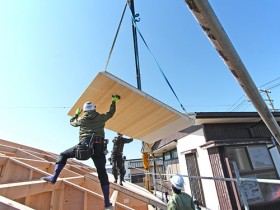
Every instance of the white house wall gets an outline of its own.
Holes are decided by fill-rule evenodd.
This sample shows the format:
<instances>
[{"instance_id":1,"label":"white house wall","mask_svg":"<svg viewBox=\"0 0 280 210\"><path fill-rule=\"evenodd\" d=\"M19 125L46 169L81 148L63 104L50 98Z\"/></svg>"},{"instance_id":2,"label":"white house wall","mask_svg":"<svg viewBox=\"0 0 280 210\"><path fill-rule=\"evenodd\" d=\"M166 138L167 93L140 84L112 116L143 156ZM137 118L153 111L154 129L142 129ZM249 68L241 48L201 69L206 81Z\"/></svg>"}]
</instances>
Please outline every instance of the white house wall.
<instances>
[{"instance_id":1,"label":"white house wall","mask_svg":"<svg viewBox=\"0 0 280 210\"><path fill-rule=\"evenodd\" d=\"M186 163L185 153L193 149L197 149L197 154L196 152L200 176L207 177L213 177L213 175L208 154L207 150L199 148L199 146L206 143L205 140L203 130L199 128L199 130L177 141L177 147L180 170L183 175L188 175ZM206 207L212 210L219 209L219 203L215 185L214 181L210 180L202 179L202 184ZM185 191L190 194L191 192L188 178L185 177Z\"/></svg>"}]
</instances>

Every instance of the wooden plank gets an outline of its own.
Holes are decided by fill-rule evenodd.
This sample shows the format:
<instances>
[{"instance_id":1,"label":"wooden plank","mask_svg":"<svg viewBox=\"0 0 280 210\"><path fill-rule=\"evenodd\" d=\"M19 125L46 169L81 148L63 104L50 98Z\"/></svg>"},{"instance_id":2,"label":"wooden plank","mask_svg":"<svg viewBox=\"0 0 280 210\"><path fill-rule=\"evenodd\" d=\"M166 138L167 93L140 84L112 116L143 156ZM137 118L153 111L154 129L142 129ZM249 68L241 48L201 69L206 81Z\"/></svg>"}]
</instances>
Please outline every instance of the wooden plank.
<instances>
[{"instance_id":1,"label":"wooden plank","mask_svg":"<svg viewBox=\"0 0 280 210\"><path fill-rule=\"evenodd\" d=\"M7 156L11 156L9 157L15 156L15 153L12 153L4 151L0 151L0 155Z\"/></svg>"},{"instance_id":2,"label":"wooden plank","mask_svg":"<svg viewBox=\"0 0 280 210\"><path fill-rule=\"evenodd\" d=\"M20 158L32 159L39 160L44 160L43 158L39 157L28 152L23 150L19 150L19 148L16 152L16 156Z\"/></svg>"},{"instance_id":3,"label":"wooden plank","mask_svg":"<svg viewBox=\"0 0 280 210\"><path fill-rule=\"evenodd\" d=\"M37 209L44 210L50 210L51 205L51 193L49 192L45 192L36 194L27 197L31 197L30 200L30 204L27 206L29 206L37 210Z\"/></svg>"},{"instance_id":4,"label":"wooden plank","mask_svg":"<svg viewBox=\"0 0 280 210\"><path fill-rule=\"evenodd\" d=\"M24 145L9 141L1 139L0 140L0 145L3 145L8 146L12 148L17 149L29 150L39 152L37 153L47 154L49 154L44 151L39 149L34 148Z\"/></svg>"},{"instance_id":5,"label":"wooden plank","mask_svg":"<svg viewBox=\"0 0 280 210\"><path fill-rule=\"evenodd\" d=\"M151 205L149 203L148 208L148 210L155 210L155 208Z\"/></svg>"},{"instance_id":6,"label":"wooden plank","mask_svg":"<svg viewBox=\"0 0 280 210\"><path fill-rule=\"evenodd\" d=\"M162 138L185 128L193 124L193 120L186 115L181 113L156 99L132 86L107 72L100 72L91 83L71 109L67 115L74 116L76 108L82 108L85 102L90 101L94 103L98 112L103 113L107 112L111 103L111 96L117 94L121 96L121 100L117 101L117 111L113 118L106 122L106 128L113 131L122 133L133 138L141 140L147 143L152 143Z\"/></svg>"},{"instance_id":7,"label":"wooden plank","mask_svg":"<svg viewBox=\"0 0 280 210\"><path fill-rule=\"evenodd\" d=\"M135 209L125 205L121 203L117 202L116 205L117 206L121 207L122 209L129 210L135 210ZM144 210L144 208L142 209ZM119 208L118 207L118 209L119 209Z\"/></svg>"},{"instance_id":8,"label":"wooden plank","mask_svg":"<svg viewBox=\"0 0 280 210\"><path fill-rule=\"evenodd\" d=\"M25 206L19 203L9 199L2 196L0 196L0 209L5 210L5 209L8 210L36 210L27 206Z\"/></svg>"},{"instance_id":9,"label":"wooden plank","mask_svg":"<svg viewBox=\"0 0 280 210\"><path fill-rule=\"evenodd\" d=\"M16 148L4 145L1 145L0 143L0 150L1 152L5 152L13 154L16 153L17 149Z\"/></svg>"},{"instance_id":10,"label":"wooden plank","mask_svg":"<svg viewBox=\"0 0 280 210\"><path fill-rule=\"evenodd\" d=\"M39 181L19 182L18 183L6 184L1 184L0 187L0 194L13 200L24 197L37 194L42 193L46 191L51 191L60 188L59 180L55 185L47 183L46 182L42 180Z\"/></svg>"},{"instance_id":11,"label":"wooden plank","mask_svg":"<svg viewBox=\"0 0 280 210\"><path fill-rule=\"evenodd\" d=\"M1 156L0 157L0 166L7 164L8 158L9 157Z\"/></svg>"},{"instance_id":12,"label":"wooden plank","mask_svg":"<svg viewBox=\"0 0 280 210\"><path fill-rule=\"evenodd\" d=\"M83 204L83 200L84 192L80 190L76 190L71 186L67 184L64 188L64 200L63 205L64 209L84 209Z\"/></svg>"},{"instance_id":13,"label":"wooden plank","mask_svg":"<svg viewBox=\"0 0 280 210\"><path fill-rule=\"evenodd\" d=\"M116 209L115 206L117 199L118 195L118 191L116 190L114 190L110 199L113 207L115 208L113 209Z\"/></svg>"}]
</instances>

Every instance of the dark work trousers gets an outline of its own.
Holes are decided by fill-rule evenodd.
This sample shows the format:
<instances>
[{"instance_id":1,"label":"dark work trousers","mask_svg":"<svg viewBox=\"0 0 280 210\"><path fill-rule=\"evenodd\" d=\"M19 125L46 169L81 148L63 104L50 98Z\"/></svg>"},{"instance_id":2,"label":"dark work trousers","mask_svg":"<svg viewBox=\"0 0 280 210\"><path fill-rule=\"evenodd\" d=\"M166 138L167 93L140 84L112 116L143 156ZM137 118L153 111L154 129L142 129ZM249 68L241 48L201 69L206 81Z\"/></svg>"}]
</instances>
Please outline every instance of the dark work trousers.
<instances>
[{"instance_id":1,"label":"dark work trousers","mask_svg":"<svg viewBox=\"0 0 280 210\"><path fill-rule=\"evenodd\" d=\"M104 145L103 141L102 143L98 142L100 143L93 143L94 154L93 154L91 158L93 161L97 170L98 177L100 182L101 186L104 186L109 185L108 177L105 166L106 166L106 157L104 153ZM66 164L68 158L75 158L75 154L76 146L75 146L68 149L61 153L60 154L60 155L57 162L59 164ZM89 139L84 139L86 140L81 140L81 141L79 144L85 143L82 141L89 141Z\"/></svg>"},{"instance_id":2,"label":"dark work trousers","mask_svg":"<svg viewBox=\"0 0 280 210\"><path fill-rule=\"evenodd\" d=\"M119 171L119 172L122 178L125 174L124 168L122 155L120 156L112 156L112 172L116 180L118 176L118 169Z\"/></svg>"}]
</instances>

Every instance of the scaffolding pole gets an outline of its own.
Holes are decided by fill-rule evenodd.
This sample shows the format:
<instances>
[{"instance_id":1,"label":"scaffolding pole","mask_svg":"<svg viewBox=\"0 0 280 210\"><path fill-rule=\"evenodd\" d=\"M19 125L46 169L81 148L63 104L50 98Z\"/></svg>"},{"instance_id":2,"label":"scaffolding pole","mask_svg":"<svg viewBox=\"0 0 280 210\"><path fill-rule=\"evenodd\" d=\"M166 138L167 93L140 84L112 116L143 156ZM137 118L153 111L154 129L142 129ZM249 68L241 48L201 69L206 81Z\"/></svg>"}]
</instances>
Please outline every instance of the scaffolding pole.
<instances>
[{"instance_id":1,"label":"scaffolding pole","mask_svg":"<svg viewBox=\"0 0 280 210\"><path fill-rule=\"evenodd\" d=\"M278 143L280 145L280 129L278 124L274 117L268 108L247 70L231 42L214 12L211 6L207 0L185 0L186 3L201 27L211 42L214 46L221 57L233 75L245 92L251 101L258 112L260 116Z\"/></svg>"}]
</instances>

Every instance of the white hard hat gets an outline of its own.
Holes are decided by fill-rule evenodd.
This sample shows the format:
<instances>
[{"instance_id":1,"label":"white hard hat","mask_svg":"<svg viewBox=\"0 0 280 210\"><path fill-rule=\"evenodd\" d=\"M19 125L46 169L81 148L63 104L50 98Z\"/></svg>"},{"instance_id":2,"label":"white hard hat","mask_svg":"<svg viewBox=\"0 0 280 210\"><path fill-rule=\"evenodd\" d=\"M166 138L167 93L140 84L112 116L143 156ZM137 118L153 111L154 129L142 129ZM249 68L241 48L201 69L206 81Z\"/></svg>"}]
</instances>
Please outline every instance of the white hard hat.
<instances>
[{"instance_id":1,"label":"white hard hat","mask_svg":"<svg viewBox=\"0 0 280 210\"><path fill-rule=\"evenodd\" d=\"M90 102L86 102L83 106L83 110L84 112L88 111L92 111L96 109L95 108L94 104Z\"/></svg>"},{"instance_id":2,"label":"white hard hat","mask_svg":"<svg viewBox=\"0 0 280 210\"><path fill-rule=\"evenodd\" d=\"M171 184L176 188L180 190L183 188L184 184L184 180L182 176L178 174L175 175L170 178L170 180Z\"/></svg>"}]
</instances>

